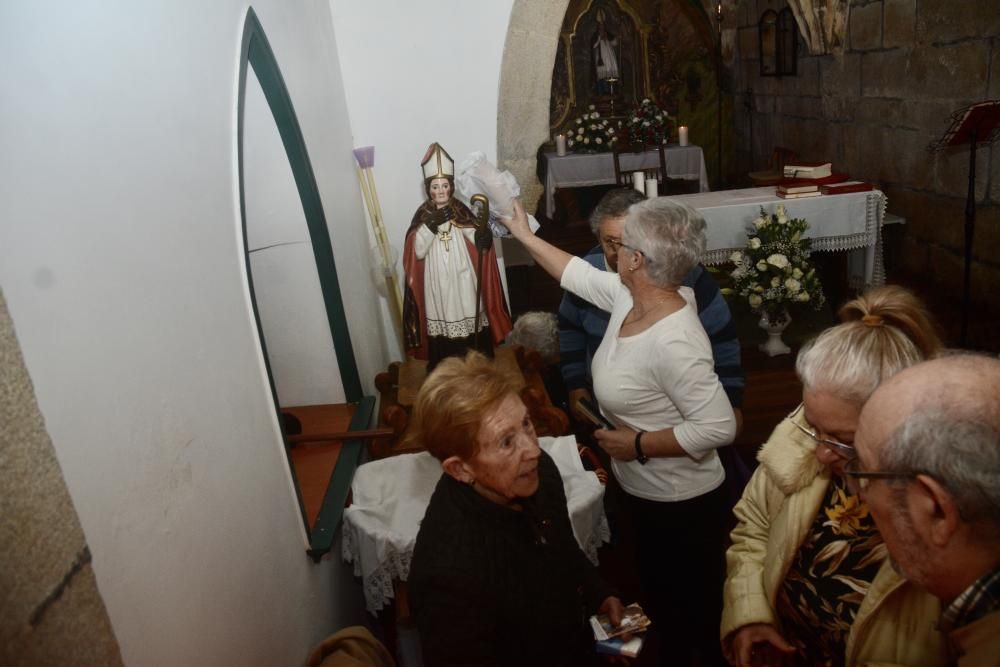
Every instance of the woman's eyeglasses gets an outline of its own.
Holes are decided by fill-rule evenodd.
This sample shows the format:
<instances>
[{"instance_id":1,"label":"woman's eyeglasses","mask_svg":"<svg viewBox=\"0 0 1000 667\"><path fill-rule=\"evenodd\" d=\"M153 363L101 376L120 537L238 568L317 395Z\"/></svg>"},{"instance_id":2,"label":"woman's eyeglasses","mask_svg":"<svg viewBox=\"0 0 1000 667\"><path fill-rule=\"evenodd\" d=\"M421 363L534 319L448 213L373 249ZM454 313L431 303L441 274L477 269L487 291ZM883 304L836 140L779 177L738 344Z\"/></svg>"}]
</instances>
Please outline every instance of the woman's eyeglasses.
<instances>
[{"instance_id":1,"label":"woman's eyeglasses","mask_svg":"<svg viewBox=\"0 0 1000 667\"><path fill-rule=\"evenodd\" d=\"M857 452L853 445L849 445L829 438L820 437L816 431L805 427L798 423L794 418L804 409L801 403L789 417L792 424L799 430L814 440L817 444L821 444L829 448L846 459L851 460L857 458Z\"/></svg>"},{"instance_id":2,"label":"woman's eyeglasses","mask_svg":"<svg viewBox=\"0 0 1000 667\"><path fill-rule=\"evenodd\" d=\"M849 489L854 493L862 492L866 490L873 479L912 479L916 477L917 473L912 472L890 471L866 471L861 469L860 459L854 458L843 465L843 472L847 479Z\"/></svg>"}]
</instances>

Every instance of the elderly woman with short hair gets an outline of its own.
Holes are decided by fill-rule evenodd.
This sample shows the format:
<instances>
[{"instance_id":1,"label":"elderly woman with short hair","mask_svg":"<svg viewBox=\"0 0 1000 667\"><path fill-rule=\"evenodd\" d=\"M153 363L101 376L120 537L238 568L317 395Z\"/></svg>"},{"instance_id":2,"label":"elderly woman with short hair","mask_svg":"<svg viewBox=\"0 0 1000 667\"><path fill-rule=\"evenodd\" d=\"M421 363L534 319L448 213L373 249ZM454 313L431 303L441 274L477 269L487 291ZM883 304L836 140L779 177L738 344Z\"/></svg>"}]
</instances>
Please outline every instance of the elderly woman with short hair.
<instances>
[{"instance_id":1,"label":"elderly woman with short hair","mask_svg":"<svg viewBox=\"0 0 1000 667\"><path fill-rule=\"evenodd\" d=\"M594 658L593 637L585 619L592 613L607 613L615 624L621 621L622 605L581 550L573 535L562 480L554 462L540 447L526 408L506 376L478 352L442 361L421 387L406 437L409 445L425 448L440 461L444 472L433 494L418 534L408 580L425 663L433 666L585 665Z\"/></svg>"},{"instance_id":2,"label":"elderly woman with short hair","mask_svg":"<svg viewBox=\"0 0 1000 667\"><path fill-rule=\"evenodd\" d=\"M595 393L603 413L617 428L594 432L599 444L612 457L612 471L624 491L636 533L638 569L648 613L659 636L661 664L690 664L698 654L703 665L718 664L722 659L714 630L720 618L727 497L722 485L726 477L715 449L732 441L736 427L733 411L715 372L711 344L700 321L692 290L679 284L705 250L705 221L694 209L660 197L636 204L628 210L618 256L618 274L600 270L532 235L520 204L508 226L537 262L571 292L611 313L607 332L591 363Z\"/></svg>"},{"instance_id":3,"label":"elderly woman with short hair","mask_svg":"<svg viewBox=\"0 0 1000 667\"><path fill-rule=\"evenodd\" d=\"M843 323L825 331L800 351L795 368L803 385L803 403L777 426L758 454L760 464L734 511L739 522L732 533L721 635L728 660L739 667L761 664L813 665L888 665L931 666L945 663L941 639L934 626L938 613L937 600L904 581L893 569L867 507L850 487L844 473L845 465L855 457L854 434L862 406L878 385L899 371L937 354L941 345L921 301L901 287L888 286L871 291L845 305L839 313Z\"/></svg>"}]
</instances>

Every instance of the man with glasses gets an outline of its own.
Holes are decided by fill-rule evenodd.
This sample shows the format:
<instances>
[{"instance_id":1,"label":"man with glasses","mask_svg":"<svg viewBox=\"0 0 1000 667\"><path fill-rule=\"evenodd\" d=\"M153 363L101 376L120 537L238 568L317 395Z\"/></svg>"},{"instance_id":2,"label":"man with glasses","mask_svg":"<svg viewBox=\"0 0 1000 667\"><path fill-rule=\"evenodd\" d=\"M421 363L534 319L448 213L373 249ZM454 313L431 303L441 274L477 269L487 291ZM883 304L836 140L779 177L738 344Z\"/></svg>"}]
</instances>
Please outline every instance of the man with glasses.
<instances>
[{"instance_id":1,"label":"man with glasses","mask_svg":"<svg viewBox=\"0 0 1000 667\"><path fill-rule=\"evenodd\" d=\"M568 392L570 410L579 420L584 418L577 412L576 403L581 398L592 400L591 359L605 336L610 314L567 291L562 301L559 312L560 369ZM730 310L716 283L703 265L699 264L685 276L682 284L694 290L700 319L711 342L716 373L736 414L738 431L742 423L741 407L745 382L736 328ZM645 196L632 188L612 190L605 195L595 208L589 219L591 228L600 243L582 258L597 268L617 273L618 254L626 215L631 205L645 200Z\"/></svg>"},{"instance_id":2,"label":"man with glasses","mask_svg":"<svg viewBox=\"0 0 1000 667\"><path fill-rule=\"evenodd\" d=\"M976 355L960 355L926 362L906 369L881 385L864 406L854 442L859 455L845 466L845 474L862 493L899 572L940 599L944 609L939 628L949 636L958 666L1000 665L1000 360Z\"/></svg>"}]
</instances>

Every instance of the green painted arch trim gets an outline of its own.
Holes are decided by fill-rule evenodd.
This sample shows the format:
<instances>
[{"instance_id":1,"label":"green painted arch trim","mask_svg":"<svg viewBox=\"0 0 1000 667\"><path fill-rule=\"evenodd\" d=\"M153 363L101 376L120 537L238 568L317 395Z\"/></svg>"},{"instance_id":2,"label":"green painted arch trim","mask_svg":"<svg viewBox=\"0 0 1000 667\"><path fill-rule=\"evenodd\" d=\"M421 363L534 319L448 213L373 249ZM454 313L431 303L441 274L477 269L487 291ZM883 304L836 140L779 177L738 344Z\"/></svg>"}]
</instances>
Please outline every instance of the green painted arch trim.
<instances>
[{"instance_id":1,"label":"green painted arch trim","mask_svg":"<svg viewBox=\"0 0 1000 667\"><path fill-rule=\"evenodd\" d=\"M243 134L246 79L249 64L256 74L275 121L288 158L302 205L310 235L325 307L346 397L349 403L357 403L363 394L342 300L328 228L318 189L306 146L291 100L273 52L254 11L249 8L245 24L241 52L238 109L238 137L240 205L244 229L244 244L246 244L246 218L243 167Z\"/></svg>"},{"instance_id":2,"label":"green painted arch trim","mask_svg":"<svg viewBox=\"0 0 1000 667\"><path fill-rule=\"evenodd\" d=\"M252 307L277 417L284 438L284 428L256 301L246 230L246 204L243 162L243 143L246 82L249 68L253 68L274 118L296 183L310 235L325 308L347 402L357 406L348 430L363 430L371 427L374 411L374 398L363 393L343 306L329 232L313 170L292 103L273 52L255 12L249 7L245 21L240 54L237 117L237 152L240 210L246 269ZM364 442L360 440L345 441L330 479L316 523L310 530L289 449L286 445L289 468L310 542L307 552L316 563L331 550L335 534L341 523L343 512L355 471L363 454Z\"/></svg>"}]
</instances>

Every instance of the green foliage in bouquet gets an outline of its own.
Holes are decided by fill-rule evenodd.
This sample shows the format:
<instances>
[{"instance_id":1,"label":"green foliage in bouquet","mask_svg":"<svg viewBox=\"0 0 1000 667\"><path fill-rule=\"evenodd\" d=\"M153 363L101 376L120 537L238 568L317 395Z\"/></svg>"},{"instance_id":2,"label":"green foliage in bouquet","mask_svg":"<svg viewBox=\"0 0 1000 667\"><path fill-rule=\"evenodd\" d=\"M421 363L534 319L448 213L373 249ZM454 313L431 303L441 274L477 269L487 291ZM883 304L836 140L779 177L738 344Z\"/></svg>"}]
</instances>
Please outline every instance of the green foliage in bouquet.
<instances>
[{"instance_id":1,"label":"green foliage in bouquet","mask_svg":"<svg viewBox=\"0 0 1000 667\"><path fill-rule=\"evenodd\" d=\"M602 152L610 150L615 140L615 130L610 121L601 117L600 112L596 110L595 105L590 105L587 112L583 114L570 123L566 130L567 146L577 152Z\"/></svg>"},{"instance_id":2,"label":"green foliage in bouquet","mask_svg":"<svg viewBox=\"0 0 1000 667\"><path fill-rule=\"evenodd\" d=\"M753 311L766 314L771 321L781 321L789 308L795 306L811 307L816 310L821 308L825 300L821 284L810 262L810 240L802 237L809 225L805 219L789 218L783 205L778 205L774 214L768 215L763 208L748 230L748 242L745 250L734 252L730 258L735 267L731 274L734 286L723 291L729 294L735 294L745 299Z\"/></svg>"}]
</instances>

